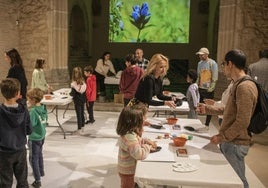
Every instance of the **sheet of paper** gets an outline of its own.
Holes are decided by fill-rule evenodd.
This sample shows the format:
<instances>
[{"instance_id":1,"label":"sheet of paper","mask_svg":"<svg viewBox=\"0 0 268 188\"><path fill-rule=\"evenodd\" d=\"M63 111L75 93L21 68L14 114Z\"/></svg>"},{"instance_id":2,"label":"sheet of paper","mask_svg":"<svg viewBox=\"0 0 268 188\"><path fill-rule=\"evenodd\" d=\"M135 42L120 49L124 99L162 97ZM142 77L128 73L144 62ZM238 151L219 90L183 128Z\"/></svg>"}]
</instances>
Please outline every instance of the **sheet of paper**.
<instances>
[{"instance_id":1,"label":"sheet of paper","mask_svg":"<svg viewBox=\"0 0 268 188\"><path fill-rule=\"evenodd\" d=\"M154 153L150 153L146 159L142 161L154 161L171 162L175 162L175 160L174 155L175 155L174 151L169 150L169 144L163 143L164 144L159 144L160 148L161 147L163 148L159 151Z\"/></svg>"}]
</instances>

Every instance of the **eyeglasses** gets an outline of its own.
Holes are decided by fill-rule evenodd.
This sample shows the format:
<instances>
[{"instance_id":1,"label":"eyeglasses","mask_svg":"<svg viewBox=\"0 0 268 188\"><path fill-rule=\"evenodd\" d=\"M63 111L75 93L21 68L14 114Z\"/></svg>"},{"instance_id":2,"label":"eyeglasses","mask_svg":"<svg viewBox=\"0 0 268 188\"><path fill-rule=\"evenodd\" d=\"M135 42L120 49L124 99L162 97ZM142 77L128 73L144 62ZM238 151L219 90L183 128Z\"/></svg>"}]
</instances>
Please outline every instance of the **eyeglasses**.
<instances>
[{"instance_id":1,"label":"eyeglasses","mask_svg":"<svg viewBox=\"0 0 268 188\"><path fill-rule=\"evenodd\" d=\"M227 63L224 61L221 63L221 68L224 68Z\"/></svg>"}]
</instances>

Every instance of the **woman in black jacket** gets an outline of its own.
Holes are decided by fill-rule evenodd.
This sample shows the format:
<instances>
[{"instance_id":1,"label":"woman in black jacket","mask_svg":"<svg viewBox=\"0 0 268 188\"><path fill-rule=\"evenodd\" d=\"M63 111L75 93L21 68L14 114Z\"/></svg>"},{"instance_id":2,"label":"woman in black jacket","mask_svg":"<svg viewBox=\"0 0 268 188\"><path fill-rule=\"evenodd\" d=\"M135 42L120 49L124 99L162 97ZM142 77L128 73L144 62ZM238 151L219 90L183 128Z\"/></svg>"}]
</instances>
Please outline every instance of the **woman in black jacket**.
<instances>
[{"instance_id":1,"label":"woman in black jacket","mask_svg":"<svg viewBox=\"0 0 268 188\"><path fill-rule=\"evenodd\" d=\"M14 48L7 50L5 53L5 59L10 65L11 66L9 70L6 78L15 78L20 81L21 85L20 94L21 94L21 98L19 102L20 102L25 105L26 105L26 97L27 87L28 83L26 78L25 71L24 69L22 60L18 52L15 48Z\"/></svg>"},{"instance_id":2,"label":"woman in black jacket","mask_svg":"<svg viewBox=\"0 0 268 188\"><path fill-rule=\"evenodd\" d=\"M174 100L171 96L167 96L163 94L163 79L166 74L169 67L168 58L161 54L155 54L151 59L148 65L145 73L140 81L136 92L135 97L138 101L140 101L149 105L157 106L166 105L175 108L176 104L174 103L175 97Z\"/></svg>"}]
</instances>

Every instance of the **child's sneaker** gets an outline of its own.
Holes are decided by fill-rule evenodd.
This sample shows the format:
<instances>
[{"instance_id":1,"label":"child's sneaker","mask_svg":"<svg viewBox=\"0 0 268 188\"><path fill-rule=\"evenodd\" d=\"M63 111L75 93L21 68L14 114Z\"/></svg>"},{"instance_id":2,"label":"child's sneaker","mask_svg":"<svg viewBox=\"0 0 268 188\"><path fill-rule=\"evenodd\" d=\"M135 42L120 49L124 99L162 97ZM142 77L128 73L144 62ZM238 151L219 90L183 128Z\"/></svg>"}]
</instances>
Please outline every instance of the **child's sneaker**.
<instances>
[{"instance_id":1,"label":"child's sneaker","mask_svg":"<svg viewBox=\"0 0 268 188\"><path fill-rule=\"evenodd\" d=\"M35 188L40 188L41 186L41 181L34 181L31 185Z\"/></svg>"}]
</instances>

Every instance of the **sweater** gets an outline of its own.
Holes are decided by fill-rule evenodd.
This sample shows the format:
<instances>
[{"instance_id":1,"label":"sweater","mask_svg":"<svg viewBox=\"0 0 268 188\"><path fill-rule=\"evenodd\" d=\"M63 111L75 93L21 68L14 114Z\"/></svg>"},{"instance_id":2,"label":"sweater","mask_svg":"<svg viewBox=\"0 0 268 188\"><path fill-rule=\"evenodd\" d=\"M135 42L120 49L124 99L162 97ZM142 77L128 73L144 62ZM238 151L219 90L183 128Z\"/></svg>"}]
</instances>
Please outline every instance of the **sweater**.
<instances>
[{"instance_id":1,"label":"sweater","mask_svg":"<svg viewBox=\"0 0 268 188\"><path fill-rule=\"evenodd\" d=\"M38 88L42 90L43 91L47 91L48 87L45 77L43 69L34 69L33 73L32 74L32 79L31 88Z\"/></svg>"},{"instance_id":2,"label":"sweater","mask_svg":"<svg viewBox=\"0 0 268 188\"><path fill-rule=\"evenodd\" d=\"M122 72L120 80L119 87L120 91L124 94L124 98L128 99L132 99L134 96L138 86L140 80L143 74L143 70L139 67L137 66L133 66L135 67L129 66L131 67L128 67Z\"/></svg>"},{"instance_id":3,"label":"sweater","mask_svg":"<svg viewBox=\"0 0 268 188\"><path fill-rule=\"evenodd\" d=\"M149 104L147 105L159 106L164 105L164 101L167 100L172 100L172 97L163 95L163 93L162 78L156 78L152 75L148 75L146 76L140 80L137 90L135 94L135 98L144 103ZM161 100L156 100L152 97L156 97Z\"/></svg>"},{"instance_id":4,"label":"sweater","mask_svg":"<svg viewBox=\"0 0 268 188\"><path fill-rule=\"evenodd\" d=\"M108 60L104 62L103 63L103 59L99 59L97 62L97 64L95 70L98 73L104 76L105 77L107 77L108 72L111 71L115 76L116 74L116 73L113 65L111 61L109 60Z\"/></svg>"},{"instance_id":5,"label":"sweater","mask_svg":"<svg viewBox=\"0 0 268 188\"><path fill-rule=\"evenodd\" d=\"M232 91L229 97L225 106L219 107L214 106L206 105L206 113L213 115L219 115L223 113L223 120L219 131L219 135L223 142L231 142L238 145L250 145L251 141L251 137L248 134L247 128L248 128L250 121L255 109L257 102L258 92L255 83L249 80L241 82L238 86L237 84L241 78L234 82ZM237 86L236 93L232 93L234 92Z\"/></svg>"},{"instance_id":6,"label":"sweater","mask_svg":"<svg viewBox=\"0 0 268 188\"><path fill-rule=\"evenodd\" d=\"M13 65L12 68L11 66L8 72L7 78L15 78L20 81L21 87L21 94L23 99L26 99L27 86L28 84L26 77L25 72L22 66L17 65Z\"/></svg>"},{"instance_id":7,"label":"sweater","mask_svg":"<svg viewBox=\"0 0 268 188\"><path fill-rule=\"evenodd\" d=\"M26 109L24 105L18 104L17 107L8 107L4 105L0 105L0 151L10 153L20 151L24 149L27 142L26 134L27 135L31 134L32 130L32 127L28 110Z\"/></svg>"},{"instance_id":8,"label":"sweater","mask_svg":"<svg viewBox=\"0 0 268 188\"><path fill-rule=\"evenodd\" d=\"M48 116L47 115L47 111L44 105L40 105L42 106L35 106L31 107L30 112L30 119L32 124L33 130L30 136L29 135L29 140L40 141L44 139L46 134L46 128Z\"/></svg>"},{"instance_id":9,"label":"sweater","mask_svg":"<svg viewBox=\"0 0 268 188\"><path fill-rule=\"evenodd\" d=\"M91 75L87 77L86 84L86 95L87 101L93 102L91 101L96 101L96 89L97 91L96 86L97 88L96 83L96 77L95 75Z\"/></svg>"},{"instance_id":10,"label":"sweater","mask_svg":"<svg viewBox=\"0 0 268 188\"><path fill-rule=\"evenodd\" d=\"M118 157L118 170L120 174L135 174L135 172L136 164L137 160L142 160L146 158L150 152L150 146L147 144L143 144L145 143L144 139L143 139L133 132L132 132L120 137L118 141L119 148Z\"/></svg>"}]
</instances>

